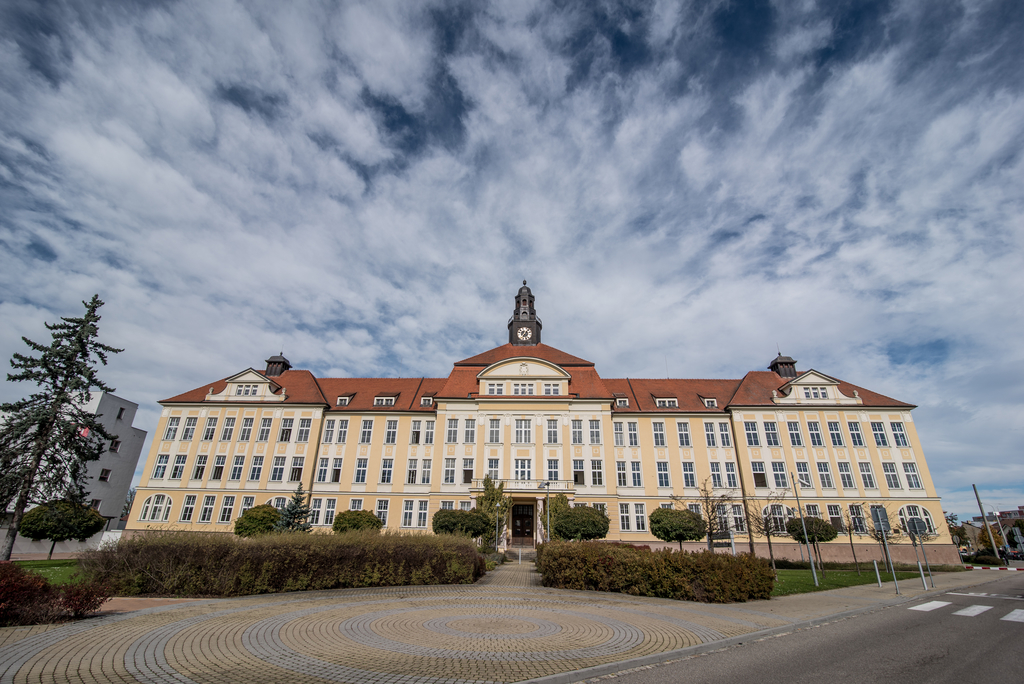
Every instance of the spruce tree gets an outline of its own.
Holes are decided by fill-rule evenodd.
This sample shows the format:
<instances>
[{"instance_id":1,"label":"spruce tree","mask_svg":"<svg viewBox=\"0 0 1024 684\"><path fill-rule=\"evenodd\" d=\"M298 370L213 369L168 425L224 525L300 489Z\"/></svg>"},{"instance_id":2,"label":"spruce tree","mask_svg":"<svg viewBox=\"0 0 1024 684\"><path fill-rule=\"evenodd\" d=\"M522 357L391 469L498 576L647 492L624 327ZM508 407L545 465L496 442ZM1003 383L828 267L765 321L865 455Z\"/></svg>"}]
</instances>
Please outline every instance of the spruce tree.
<instances>
[{"instance_id":1,"label":"spruce tree","mask_svg":"<svg viewBox=\"0 0 1024 684\"><path fill-rule=\"evenodd\" d=\"M36 356L15 353L10 362L15 371L7 376L9 382L33 382L38 390L25 399L0 405L3 418L0 431L0 502L6 509L13 501L13 514L0 555L0 560L9 560L22 518L30 504L60 499L82 502L85 496L84 486L87 463L98 459L115 436L108 434L95 415L85 410L93 391L115 391L98 379L96 363L107 365L107 355L123 351L98 342L98 310L103 304L96 294L85 306L85 316L62 318L60 323L45 325L53 337L48 347L22 337L25 343Z\"/></svg>"},{"instance_id":2,"label":"spruce tree","mask_svg":"<svg viewBox=\"0 0 1024 684\"><path fill-rule=\"evenodd\" d=\"M286 506L281 512L281 516L274 528L278 531L288 531L309 532L312 527L308 520L310 509L307 503L307 496L300 483Z\"/></svg>"}]
</instances>

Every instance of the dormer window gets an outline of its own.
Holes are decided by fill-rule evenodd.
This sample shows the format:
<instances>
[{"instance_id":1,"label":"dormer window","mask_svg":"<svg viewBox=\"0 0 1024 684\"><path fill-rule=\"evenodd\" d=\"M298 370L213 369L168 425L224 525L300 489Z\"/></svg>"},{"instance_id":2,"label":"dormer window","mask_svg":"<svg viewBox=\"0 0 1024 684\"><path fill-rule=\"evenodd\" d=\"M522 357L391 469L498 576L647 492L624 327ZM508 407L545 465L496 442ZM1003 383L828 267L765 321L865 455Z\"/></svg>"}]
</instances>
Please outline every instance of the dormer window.
<instances>
[{"instance_id":1,"label":"dormer window","mask_svg":"<svg viewBox=\"0 0 1024 684\"><path fill-rule=\"evenodd\" d=\"M433 401L432 397L427 397L425 396L421 398L421 402L420 405L424 407L431 406Z\"/></svg>"},{"instance_id":2,"label":"dormer window","mask_svg":"<svg viewBox=\"0 0 1024 684\"><path fill-rule=\"evenodd\" d=\"M628 398L616 398L616 406L625 408L629 406Z\"/></svg>"},{"instance_id":3,"label":"dormer window","mask_svg":"<svg viewBox=\"0 0 1024 684\"><path fill-rule=\"evenodd\" d=\"M534 395L534 384L530 383L513 383L513 395Z\"/></svg>"},{"instance_id":4,"label":"dormer window","mask_svg":"<svg viewBox=\"0 0 1024 684\"><path fill-rule=\"evenodd\" d=\"M676 398L661 398L656 400L656 406L659 408L678 408L678 403Z\"/></svg>"},{"instance_id":5,"label":"dormer window","mask_svg":"<svg viewBox=\"0 0 1024 684\"><path fill-rule=\"evenodd\" d=\"M717 400L713 398L705 398L704 401L706 408L717 408Z\"/></svg>"},{"instance_id":6,"label":"dormer window","mask_svg":"<svg viewBox=\"0 0 1024 684\"><path fill-rule=\"evenodd\" d=\"M804 387L804 399L827 399L828 395L826 387Z\"/></svg>"},{"instance_id":7,"label":"dormer window","mask_svg":"<svg viewBox=\"0 0 1024 684\"><path fill-rule=\"evenodd\" d=\"M489 383L487 386L487 395L504 395L504 387L503 383Z\"/></svg>"},{"instance_id":8,"label":"dormer window","mask_svg":"<svg viewBox=\"0 0 1024 684\"><path fill-rule=\"evenodd\" d=\"M560 383L544 383L543 390L544 388L544 395L560 395Z\"/></svg>"},{"instance_id":9,"label":"dormer window","mask_svg":"<svg viewBox=\"0 0 1024 684\"><path fill-rule=\"evenodd\" d=\"M338 396L336 406L346 406L349 404L350 398L349 396Z\"/></svg>"},{"instance_id":10,"label":"dormer window","mask_svg":"<svg viewBox=\"0 0 1024 684\"><path fill-rule=\"evenodd\" d=\"M247 384L243 385L241 384L236 386L236 396L256 396L258 392L258 385L253 385Z\"/></svg>"},{"instance_id":11,"label":"dormer window","mask_svg":"<svg viewBox=\"0 0 1024 684\"><path fill-rule=\"evenodd\" d=\"M374 406L393 406L395 402L395 397L376 397L374 401Z\"/></svg>"}]
</instances>

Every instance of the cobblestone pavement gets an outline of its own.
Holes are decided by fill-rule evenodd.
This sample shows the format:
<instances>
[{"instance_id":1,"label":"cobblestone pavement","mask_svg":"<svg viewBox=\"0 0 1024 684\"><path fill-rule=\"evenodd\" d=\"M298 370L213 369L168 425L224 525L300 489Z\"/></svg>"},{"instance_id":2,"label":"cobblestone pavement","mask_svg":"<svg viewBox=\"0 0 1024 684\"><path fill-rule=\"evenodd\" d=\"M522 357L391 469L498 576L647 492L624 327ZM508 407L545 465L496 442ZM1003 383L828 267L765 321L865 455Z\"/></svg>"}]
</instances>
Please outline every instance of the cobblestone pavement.
<instances>
[{"instance_id":1,"label":"cobblestone pavement","mask_svg":"<svg viewBox=\"0 0 1024 684\"><path fill-rule=\"evenodd\" d=\"M541 588L532 563L503 565L475 585L357 589L296 593L154 605L129 612L115 612L57 627L0 628L0 682L164 682L176 684L246 682L340 682L394 684L441 684L469 682L511 682L538 679L554 682L575 681L670 657L684 649L716 644L767 630L789 630L811 621L895 602L892 585L859 587L743 604L713 605L600 593ZM941 591L995 580L997 574L965 573L936 576ZM903 600L925 593L905 586Z\"/></svg>"}]
</instances>

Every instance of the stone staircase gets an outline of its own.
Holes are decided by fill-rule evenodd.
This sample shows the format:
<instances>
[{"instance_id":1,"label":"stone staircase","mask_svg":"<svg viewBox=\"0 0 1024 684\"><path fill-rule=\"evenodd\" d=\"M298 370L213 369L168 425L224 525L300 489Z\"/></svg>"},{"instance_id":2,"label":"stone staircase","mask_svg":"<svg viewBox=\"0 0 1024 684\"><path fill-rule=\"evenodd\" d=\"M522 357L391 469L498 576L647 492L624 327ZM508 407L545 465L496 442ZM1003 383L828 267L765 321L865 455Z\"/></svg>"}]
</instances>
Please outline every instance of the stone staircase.
<instances>
[{"instance_id":1,"label":"stone staircase","mask_svg":"<svg viewBox=\"0 0 1024 684\"><path fill-rule=\"evenodd\" d=\"M509 562L517 563L520 559L524 562L536 562L536 549L532 546L511 546L505 551L505 555Z\"/></svg>"}]
</instances>

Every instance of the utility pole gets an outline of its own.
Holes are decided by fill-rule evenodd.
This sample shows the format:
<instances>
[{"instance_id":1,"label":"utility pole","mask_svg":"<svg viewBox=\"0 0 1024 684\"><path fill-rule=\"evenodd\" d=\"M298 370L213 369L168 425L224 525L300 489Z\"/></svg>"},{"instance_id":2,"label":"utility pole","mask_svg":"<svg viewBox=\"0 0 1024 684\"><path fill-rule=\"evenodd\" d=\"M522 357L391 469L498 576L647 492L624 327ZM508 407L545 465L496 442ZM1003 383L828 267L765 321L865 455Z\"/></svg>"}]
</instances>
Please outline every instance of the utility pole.
<instances>
[{"instance_id":1,"label":"utility pole","mask_svg":"<svg viewBox=\"0 0 1024 684\"><path fill-rule=\"evenodd\" d=\"M979 509L982 515L982 520L989 537L993 549L993 553L998 556L998 549L995 543L994 537L992 533L991 528L988 523L984 509L978 493L976 485L972 484L978 505L979 505Z\"/></svg>"},{"instance_id":2,"label":"utility pole","mask_svg":"<svg viewBox=\"0 0 1024 684\"><path fill-rule=\"evenodd\" d=\"M792 472L790 474L793 485L793 490L796 497L805 543L807 546L812 574L815 586L819 586L817 575L815 569L814 561L807 533L802 506L799 498L798 487L799 483Z\"/></svg>"}]
</instances>

